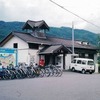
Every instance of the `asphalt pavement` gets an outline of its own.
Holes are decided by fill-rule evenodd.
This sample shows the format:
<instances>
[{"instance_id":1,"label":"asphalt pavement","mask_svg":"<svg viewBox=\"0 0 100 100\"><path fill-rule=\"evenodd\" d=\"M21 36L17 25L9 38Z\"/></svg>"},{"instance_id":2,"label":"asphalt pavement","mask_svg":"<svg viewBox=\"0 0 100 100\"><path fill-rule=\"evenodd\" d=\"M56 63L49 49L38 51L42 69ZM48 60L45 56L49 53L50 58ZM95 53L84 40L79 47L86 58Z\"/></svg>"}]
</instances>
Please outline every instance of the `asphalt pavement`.
<instances>
[{"instance_id":1,"label":"asphalt pavement","mask_svg":"<svg viewBox=\"0 0 100 100\"><path fill-rule=\"evenodd\" d=\"M62 76L60 77L49 77L37 78L25 79L7 80L1 80L0 83L0 100L100 100L100 74L83 74L75 72L64 72Z\"/></svg>"}]
</instances>

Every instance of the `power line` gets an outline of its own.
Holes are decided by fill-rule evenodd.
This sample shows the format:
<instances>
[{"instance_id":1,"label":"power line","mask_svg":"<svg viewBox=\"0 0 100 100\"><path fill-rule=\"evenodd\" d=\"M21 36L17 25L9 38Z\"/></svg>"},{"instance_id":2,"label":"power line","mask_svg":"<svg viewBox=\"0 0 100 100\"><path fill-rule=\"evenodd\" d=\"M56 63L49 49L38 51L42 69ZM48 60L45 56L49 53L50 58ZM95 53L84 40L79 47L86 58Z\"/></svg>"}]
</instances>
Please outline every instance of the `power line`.
<instances>
[{"instance_id":1,"label":"power line","mask_svg":"<svg viewBox=\"0 0 100 100\"><path fill-rule=\"evenodd\" d=\"M74 15L79 18L92 25L98 28L100 28L100 26L96 25L93 23L83 18L69 10L57 3L51 0L48 0L51 2L63 9L68 12Z\"/></svg>"}]
</instances>

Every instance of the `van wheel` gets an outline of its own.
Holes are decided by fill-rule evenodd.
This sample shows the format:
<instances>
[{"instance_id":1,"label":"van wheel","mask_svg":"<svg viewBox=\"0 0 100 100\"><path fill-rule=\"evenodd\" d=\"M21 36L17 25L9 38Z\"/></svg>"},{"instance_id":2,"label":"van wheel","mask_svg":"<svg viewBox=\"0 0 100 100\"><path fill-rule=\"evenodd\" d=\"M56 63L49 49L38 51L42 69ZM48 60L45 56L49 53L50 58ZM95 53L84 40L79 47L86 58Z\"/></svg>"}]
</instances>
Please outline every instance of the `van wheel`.
<instances>
[{"instance_id":1,"label":"van wheel","mask_svg":"<svg viewBox=\"0 0 100 100\"><path fill-rule=\"evenodd\" d=\"M72 69L73 73L75 70L74 66Z\"/></svg>"},{"instance_id":2,"label":"van wheel","mask_svg":"<svg viewBox=\"0 0 100 100\"><path fill-rule=\"evenodd\" d=\"M82 74L85 74L85 69L82 69Z\"/></svg>"},{"instance_id":3,"label":"van wheel","mask_svg":"<svg viewBox=\"0 0 100 100\"><path fill-rule=\"evenodd\" d=\"M92 74L91 70L89 73Z\"/></svg>"}]
</instances>

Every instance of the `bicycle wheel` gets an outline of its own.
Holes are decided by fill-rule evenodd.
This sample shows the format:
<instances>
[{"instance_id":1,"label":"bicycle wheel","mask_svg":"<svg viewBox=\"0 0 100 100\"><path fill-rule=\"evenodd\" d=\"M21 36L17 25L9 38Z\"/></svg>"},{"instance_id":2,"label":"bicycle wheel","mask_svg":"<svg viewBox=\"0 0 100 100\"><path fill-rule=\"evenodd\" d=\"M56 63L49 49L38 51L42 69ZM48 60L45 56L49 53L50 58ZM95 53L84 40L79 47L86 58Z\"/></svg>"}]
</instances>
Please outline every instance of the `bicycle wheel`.
<instances>
[{"instance_id":1,"label":"bicycle wheel","mask_svg":"<svg viewBox=\"0 0 100 100\"><path fill-rule=\"evenodd\" d=\"M44 73L46 77L49 77L50 76L50 72L49 69L46 68L45 71L45 73Z\"/></svg>"},{"instance_id":2,"label":"bicycle wheel","mask_svg":"<svg viewBox=\"0 0 100 100\"><path fill-rule=\"evenodd\" d=\"M44 71L41 69L39 69L39 77L44 77Z\"/></svg>"},{"instance_id":3,"label":"bicycle wheel","mask_svg":"<svg viewBox=\"0 0 100 100\"><path fill-rule=\"evenodd\" d=\"M55 68L53 68L53 76L57 77L58 75L58 70Z\"/></svg>"},{"instance_id":4,"label":"bicycle wheel","mask_svg":"<svg viewBox=\"0 0 100 100\"><path fill-rule=\"evenodd\" d=\"M63 72L61 69L58 69L58 77L62 76Z\"/></svg>"},{"instance_id":5,"label":"bicycle wheel","mask_svg":"<svg viewBox=\"0 0 100 100\"><path fill-rule=\"evenodd\" d=\"M50 75L48 76L53 76L54 74L54 73L53 69L49 68L49 71Z\"/></svg>"}]
</instances>

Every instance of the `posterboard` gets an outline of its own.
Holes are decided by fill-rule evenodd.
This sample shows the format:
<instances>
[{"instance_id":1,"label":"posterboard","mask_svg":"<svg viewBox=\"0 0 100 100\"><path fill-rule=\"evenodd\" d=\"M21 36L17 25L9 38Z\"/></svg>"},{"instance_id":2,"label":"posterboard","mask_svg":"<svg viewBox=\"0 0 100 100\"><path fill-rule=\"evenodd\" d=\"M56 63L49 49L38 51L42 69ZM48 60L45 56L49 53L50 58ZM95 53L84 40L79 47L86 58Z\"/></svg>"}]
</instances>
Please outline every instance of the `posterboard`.
<instances>
[{"instance_id":1,"label":"posterboard","mask_svg":"<svg viewBox=\"0 0 100 100\"><path fill-rule=\"evenodd\" d=\"M16 66L17 64L17 49L5 48L0 48L0 66L3 66L5 68L8 66Z\"/></svg>"}]
</instances>

